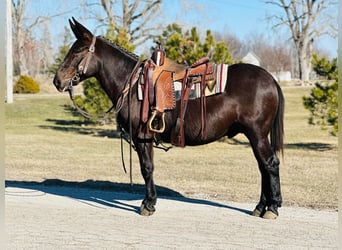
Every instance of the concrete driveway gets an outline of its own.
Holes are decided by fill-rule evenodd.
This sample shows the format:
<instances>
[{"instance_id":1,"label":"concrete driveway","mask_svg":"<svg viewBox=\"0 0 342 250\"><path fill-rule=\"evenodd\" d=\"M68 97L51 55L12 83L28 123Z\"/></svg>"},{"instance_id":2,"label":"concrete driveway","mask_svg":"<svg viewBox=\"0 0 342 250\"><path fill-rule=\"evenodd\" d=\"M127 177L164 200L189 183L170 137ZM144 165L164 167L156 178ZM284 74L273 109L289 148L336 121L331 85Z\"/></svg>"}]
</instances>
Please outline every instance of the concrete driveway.
<instances>
[{"instance_id":1,"label":"concrete driveway","mask_svg":"<svg viewBox=\"0 0 342 250\"><path fill-rule=\"evenodd\" d=\"M158 198L156 214L149 217L142 217L137 213L144 194L138 194L119 192L110 192L96 189L59 186L50 186L30 184L22 184L15 182L7 182L5 190L6 226L8 240L7 249L153 249L337 249L337 243L338 215L337 211L319 211L305 208L283 207L279 209L280 215L278 219L273 221L252 217L250 214L255 204L248 204L214 200L198 199L176 196L166 196Z\"/></svg>"}]
</instances>

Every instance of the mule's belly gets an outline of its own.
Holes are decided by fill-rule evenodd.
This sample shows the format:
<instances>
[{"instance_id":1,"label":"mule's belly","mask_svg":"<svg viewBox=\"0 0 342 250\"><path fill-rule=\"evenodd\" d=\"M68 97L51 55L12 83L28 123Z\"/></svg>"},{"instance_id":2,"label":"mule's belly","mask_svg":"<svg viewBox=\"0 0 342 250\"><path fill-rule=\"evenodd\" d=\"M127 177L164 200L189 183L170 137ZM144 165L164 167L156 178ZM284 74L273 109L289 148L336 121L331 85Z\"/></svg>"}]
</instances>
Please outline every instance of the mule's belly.
<instances>
[{"instance_id":1,"label":"mule's belly","mask_svg":"<svg viewBox=\"0 0 342 250\"><path fill-rule=\"evenodd\" d=\"M186 145L200 145L212 142L217 140L222 137L226 135L230 127L236 119L236 114L234 106L234 101L228 98L227 94L218 94L220 95L211 96L206 98L206 107L204 127L205 127L203 136L202 133L202 114L201 107L199 99L189 101L186 114L185 113L184 123L185 141Z\"/></svg>"}]
</instances>

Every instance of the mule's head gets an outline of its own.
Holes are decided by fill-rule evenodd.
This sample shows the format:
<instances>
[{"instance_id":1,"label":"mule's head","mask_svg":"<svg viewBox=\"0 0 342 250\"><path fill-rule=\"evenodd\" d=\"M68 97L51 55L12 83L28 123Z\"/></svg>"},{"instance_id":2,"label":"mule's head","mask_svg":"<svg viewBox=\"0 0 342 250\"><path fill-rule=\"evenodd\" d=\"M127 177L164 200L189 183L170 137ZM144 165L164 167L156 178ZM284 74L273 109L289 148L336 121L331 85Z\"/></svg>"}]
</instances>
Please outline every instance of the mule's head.
<instances>
[{"instance_id":1,"label":"mule's head","mask_svg":"<svg viewBox=\"0 0 342 250\"><path fill-rule=\"evenodd\" d=\"M96 60L95 49L96 37L86 28L74 19L69 20L70 26L77 40L74 43L71 47L64 60L56 72L53 82L58 91L62 92L68 90L68 86L69 87L76 85L83 80L92 76L96 73L96 67L97 69Z\"/></svg>"}]
</instances>

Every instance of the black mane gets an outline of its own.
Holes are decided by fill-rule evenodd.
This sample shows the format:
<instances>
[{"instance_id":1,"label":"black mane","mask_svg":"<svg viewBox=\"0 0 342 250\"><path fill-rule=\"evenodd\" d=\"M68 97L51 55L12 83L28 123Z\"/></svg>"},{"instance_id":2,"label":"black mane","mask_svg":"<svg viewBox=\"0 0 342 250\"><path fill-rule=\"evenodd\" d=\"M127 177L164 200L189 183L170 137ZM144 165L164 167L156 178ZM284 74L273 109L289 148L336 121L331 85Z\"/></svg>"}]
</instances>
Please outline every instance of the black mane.
<instances>
[{"instance_id":1,"label":"black mane","mask_svg":"<svg viewBox=\"0 0 342 250\"><path fill-rule=\"evenodd\" d=\"M99 38L101 38L109 45L120 51L122 53L135 60L139 60L140 57L136 54L134 53L129 51L123 47L110 40L103 36L99 36Z\"/></svg>"}]
</instances>

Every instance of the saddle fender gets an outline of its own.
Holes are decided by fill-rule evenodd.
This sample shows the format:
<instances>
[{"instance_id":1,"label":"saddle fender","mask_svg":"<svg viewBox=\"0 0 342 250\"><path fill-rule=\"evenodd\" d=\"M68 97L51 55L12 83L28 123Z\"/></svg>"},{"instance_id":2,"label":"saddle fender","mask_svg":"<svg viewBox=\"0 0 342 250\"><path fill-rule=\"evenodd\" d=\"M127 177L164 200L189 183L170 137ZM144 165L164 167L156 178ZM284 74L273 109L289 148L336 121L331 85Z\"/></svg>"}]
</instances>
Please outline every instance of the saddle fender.
<instances>
[{"instance_id":1,"label":"saddle fender","mask_svg":"<svg viewBox=\"0 0 342 250\"><path fill-rule=\"evenodd\" d=\"M153 132L162 133L165 129L164 110L170 110L174 109L176 105L175 98L173 80L173 72L171 71L163 70L159 75L156 80L155 87L155 96L156 102L155 109L152 114L148 122L148 129ZM152 123L156 118L159 122Z\"/></svg>"}]
</instances>

